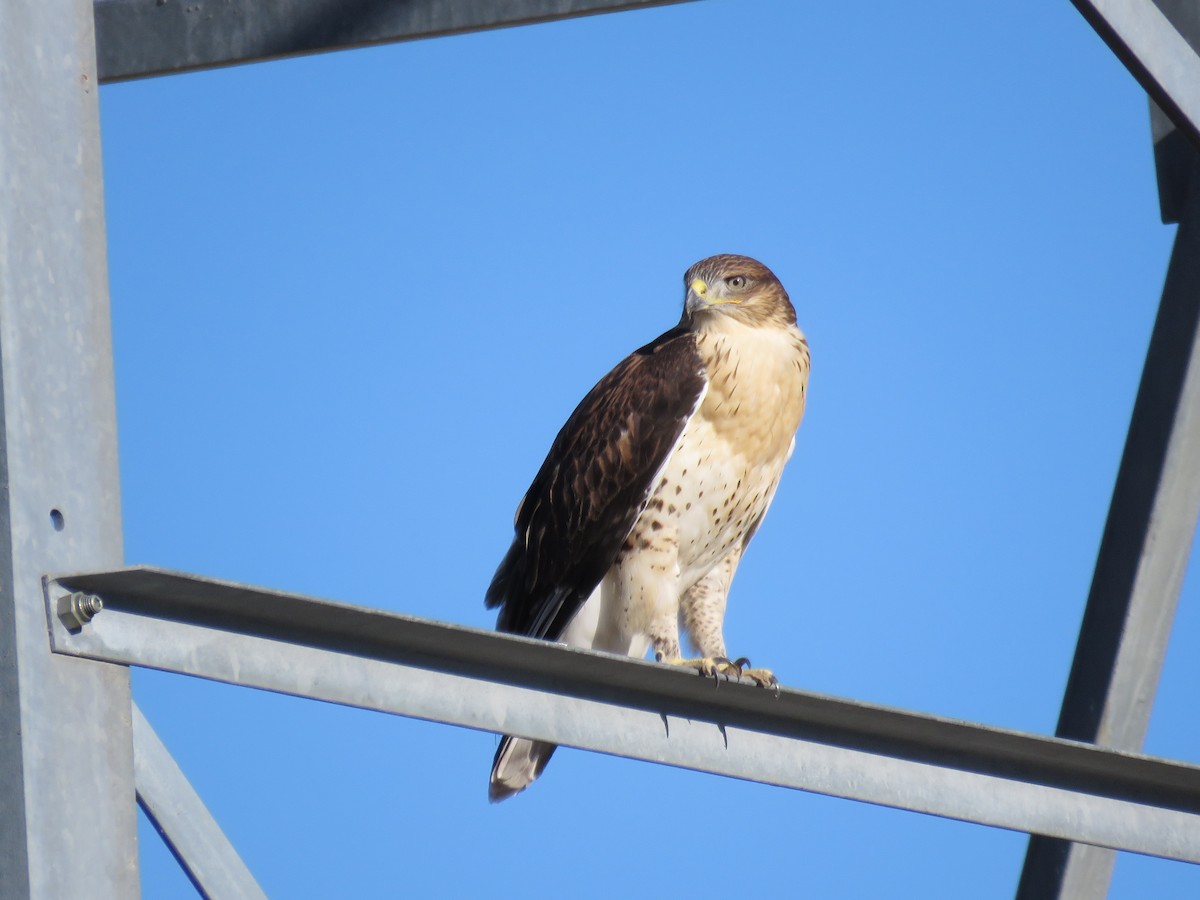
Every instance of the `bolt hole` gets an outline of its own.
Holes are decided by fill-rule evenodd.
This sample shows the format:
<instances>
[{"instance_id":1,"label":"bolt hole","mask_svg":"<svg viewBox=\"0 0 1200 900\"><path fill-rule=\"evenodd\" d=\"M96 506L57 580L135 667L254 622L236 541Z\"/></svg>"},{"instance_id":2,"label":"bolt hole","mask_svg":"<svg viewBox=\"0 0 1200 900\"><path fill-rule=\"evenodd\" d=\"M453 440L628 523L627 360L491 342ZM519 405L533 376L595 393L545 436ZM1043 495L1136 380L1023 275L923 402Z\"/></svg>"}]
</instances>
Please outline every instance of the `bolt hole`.
<instances>
[{"instance_id":1,"label":"bolt hole","mask_svg":"<svg viewBox=\"0 0 1200 900\"><path fill-rule=\"evenodd\" d=\"M63 513L57 509L52 509L50 512L50 521L55 531L62 531L65 526L65 519Z\"/></svg>"}]
</instances>

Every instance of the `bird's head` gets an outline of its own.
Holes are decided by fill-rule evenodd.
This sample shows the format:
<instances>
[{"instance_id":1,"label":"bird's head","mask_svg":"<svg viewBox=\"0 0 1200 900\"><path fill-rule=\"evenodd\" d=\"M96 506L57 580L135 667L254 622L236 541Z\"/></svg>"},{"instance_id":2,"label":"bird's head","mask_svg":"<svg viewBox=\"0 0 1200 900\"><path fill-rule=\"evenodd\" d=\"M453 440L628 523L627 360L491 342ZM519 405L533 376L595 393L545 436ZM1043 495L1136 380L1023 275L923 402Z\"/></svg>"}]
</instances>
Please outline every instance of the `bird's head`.
<instances>
[{"instance_id":1,"label":"bird's head","mask_svg":"<svg viewBox=\"0 0 1200 900\"><path fill-rule=\"evenodd\" d=\"M796 322L795 312L787 293L778 279L765 265L749 257L730 254L721 254L704 259L690 267L684 277L685 293L684 320L694 325L701 324L713 316L730 316L748 325L785 327Z\"/></svg>"}]
</instances>

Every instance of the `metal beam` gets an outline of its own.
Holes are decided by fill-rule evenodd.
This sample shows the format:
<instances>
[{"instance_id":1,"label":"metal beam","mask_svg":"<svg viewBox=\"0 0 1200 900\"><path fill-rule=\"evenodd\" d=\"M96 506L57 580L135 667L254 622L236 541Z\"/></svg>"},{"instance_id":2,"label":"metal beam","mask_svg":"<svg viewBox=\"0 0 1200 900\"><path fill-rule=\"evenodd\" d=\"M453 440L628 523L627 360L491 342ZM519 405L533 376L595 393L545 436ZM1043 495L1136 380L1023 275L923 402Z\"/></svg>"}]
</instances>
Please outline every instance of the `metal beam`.
<instances>
[{"instance_id":1,"label":"metal beam","mask_svg":"<svg viewBox=\"0 0 1200 900\"><path fill-rule=\"evenodd\" d=\"M1191 182L1197 175L1199 157L1194 146L1155 102L1151 99L1151 130L1154 149L1162 222L1167 223L1178 223L1182 217L1190 191ZM1195 53L1200 51L1200 5L1193 0L1155 0L1156 4Z\"/></svg>"},{"instance_id":2,"label":"metal beam","mask_svg":"<svg viewBox=\"0 0 1200 900\"><path fill-rule=\"evenodd\" d=\"M252 900L267 897L136 704L133 708L133 735L136 791L138 802L198 891L205 898L242 898Z\"/></svg>"},{"instance_id":3,"label":"metal beam","mask_svg":"<svg viewBox=\"0 0 1200 900\"><path fill-rule=\"evenodd\" d=\"M423 38L437 37L597 14L667 5L684 0L407 0L187 0L95 0L95 21L100 78L103 83Z\"/></svg>"},{"instance_id":4,"label":"metal beam","mask_svg":"<svg viewBox=\"0 0 1200 900\"><path fill-rule=\"evenodd\" d=\"M1153 0L1070 0L1147 92L1196 148L1200 149L1200 59Z\"/></svg>"},{"instance_id":5,"label":"metal beam","mask_svg":"<svg viewBox=\"0 0 1200 900\"><path fill-rule=\"evenodd\" d=\"M1200 201L1195 192L1200 101L1200 14L1192 0L1072 0L1151 96L1151 121L1163 222L1185 221L1179 231L1134 410L1056 734L1130 751L1142 748L1200 506L1200 233ZM1106 896L1115 858L1112 851L1034 835L1030 842L1017 892L1018 900L1050 898L1097 898Z\"/></svg>"},{"instance_id":6,"label":"metal beam","mask_svg":"<svg viewBox=\"0 0 1200 900\"><path fill-rule=\"evenodd\" d=\"M1115 486L1056 734L1062 737L1129 751L1140 751L1145 736L1200 509L1200 184L1195 185L1179 228ZM1103 897L1112 872L1113 854L1040 838L1031 839L1018 890L1018 898Z\"/></svg>"},{"instance_id":7,"label":"metal beam","mask_svg":"<svg viewBox=\"0 0 1200 900\"><path fill-rule=\"evenodd\" d=\"M0 895L5 898L136 897L138 893L129 677L127 669L52 655L47 649L41 573L69 568L121 565L122 547L98 113L91 3L86 0L8 0L0 4L0 309Z\"/></svg>"},{"instance_id":8,"label":"metal beam","mask_svg":"<svg viewBox=\"0 0 1200 900\"><path fill-rule=\"evenodd\" d=\"M746 685L713 682L661 665L152 569L129 569L61 578L47 589L47 608L55 651L170 671L331 702L486 730L505 731L577 747L1019 830L1026 830L1200 863L1200 768L1040 737L788 690L779 695ZM67 591L102 597L105 608L72 634L55 613ZM480 795L487 766L481 761Z\"/></svg>"}]
</instances>

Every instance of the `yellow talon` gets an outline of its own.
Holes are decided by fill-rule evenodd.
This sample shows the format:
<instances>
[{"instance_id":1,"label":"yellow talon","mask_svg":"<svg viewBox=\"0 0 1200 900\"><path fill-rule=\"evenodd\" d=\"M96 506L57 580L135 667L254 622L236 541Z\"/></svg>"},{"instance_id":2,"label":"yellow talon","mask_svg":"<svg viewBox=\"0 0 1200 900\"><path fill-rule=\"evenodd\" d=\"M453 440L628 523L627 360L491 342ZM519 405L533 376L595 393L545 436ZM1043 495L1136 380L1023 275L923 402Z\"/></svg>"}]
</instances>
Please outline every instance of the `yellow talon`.
<instances>
[{"instance_id":1,"label":"yellow talon","mask_svg":"<svg viewBox=\"0 0 1200 900\"><path fill-rule=\"evenodd\" d=\"M760 687L769 688L773 689L777 695L779 692L779 684L778 680L771 670L762 668L748 668L741 671L741 675L748 678Z\"/></svg>"},{"instance_id":2,"label":"yellow talon","mask_svg":"<svg viewBox=\"0 0 1200 900\"><path fill-rule=\"evenodd\" d=\"M770 670L761 668L743 668L749 665L749 660L744 657L732 661L724 657L678 658L669 658L659 657L658 661L668 665L692 668L698 671L701 676L713 678L718 684L722 676L727 680L741 681L743 677L749 678L756 686L773 689L778 694L779 688L778 680Z\"/></svg>"},{"instance_id":3,"label":"yellow talon","mask_svg":"<svg viewBox=\"0 0 1200 900\"><path fill-rule=\"evenodd\" d=\"M740 675L748 676L757 686L773 688L778 695L779 689L779 683L771 670L763 668L752 668L748 657L740 657L732 663L738 667Z\"/></svg>"},{"instance_id":4,"label":"yellow talon","mask_svg":"<svg viewBox=\"0 0 1200 900\"><path fill-rule=\"evenodd\" d=\"M732 678L741 678L741 668L724 657L703 657L690 659L680 658L659 658L659 661L668 665L691 668L696 669L703 677L710 677L717 681L723 676L727 679Z\"/></svg>"}]
</instances>

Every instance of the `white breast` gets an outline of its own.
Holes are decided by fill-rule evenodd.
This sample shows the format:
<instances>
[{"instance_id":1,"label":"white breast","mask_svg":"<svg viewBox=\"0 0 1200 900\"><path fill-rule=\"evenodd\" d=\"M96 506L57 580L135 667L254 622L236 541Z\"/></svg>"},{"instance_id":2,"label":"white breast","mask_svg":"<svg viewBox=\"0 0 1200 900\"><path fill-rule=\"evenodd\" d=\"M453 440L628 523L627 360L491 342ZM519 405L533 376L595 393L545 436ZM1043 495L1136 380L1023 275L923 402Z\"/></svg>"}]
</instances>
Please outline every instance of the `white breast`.
<instances>
[{"instance_id":1,"label":"white breast","mask_svg":"<svg viewBox=\"0 0 1200 900\"><path fill-rule=\"evenodd\" d=\"M735 322L721 331L701 335L700 346L710 373L708 389L698 410L684 430L660 480L656 496L666 503L667 525L673 524L678 545L681 589L686 590L739 542L767 511L794 445L794 436L803 415L808 372L808 348L799 330L750 328Z\"/></svg>"}]
</instances>

